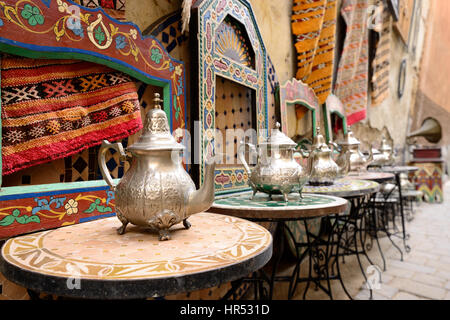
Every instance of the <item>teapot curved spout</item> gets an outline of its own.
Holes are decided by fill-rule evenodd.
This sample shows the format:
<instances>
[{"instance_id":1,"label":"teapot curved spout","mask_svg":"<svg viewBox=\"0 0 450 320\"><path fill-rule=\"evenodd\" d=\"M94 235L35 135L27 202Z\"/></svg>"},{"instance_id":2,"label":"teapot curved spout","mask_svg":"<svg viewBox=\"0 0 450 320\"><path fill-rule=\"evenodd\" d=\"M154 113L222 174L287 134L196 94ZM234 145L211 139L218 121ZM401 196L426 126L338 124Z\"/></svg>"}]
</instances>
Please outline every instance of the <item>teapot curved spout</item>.
<instances>
[{"instance_id":1,"label":"teapot curved spout","mask_svg":"<svg viewBox=\"0 0 450 320\"><path fill-rule=\"evenodd\" d=\"M372 144L369 149L369 155L367 159L366 157L365 165L366 167L370 165L374 160L373 148Z\"/></svg>"},{"instance_id":2,"label":"teapot curved spout","mask_svg":"<svg viewBox=\"0 0 450 320\"><path fill-rule=\"evenodd\" d=\"M193 192L189 197L187 206L188 214L189 215L205 211L209 209L214 202L215 194L215 186L214 182L215 172L215 161L211 160L212 164L207 162L205 169L205 177L204 182L201 188Z\"/></svg>"}]
</instances>

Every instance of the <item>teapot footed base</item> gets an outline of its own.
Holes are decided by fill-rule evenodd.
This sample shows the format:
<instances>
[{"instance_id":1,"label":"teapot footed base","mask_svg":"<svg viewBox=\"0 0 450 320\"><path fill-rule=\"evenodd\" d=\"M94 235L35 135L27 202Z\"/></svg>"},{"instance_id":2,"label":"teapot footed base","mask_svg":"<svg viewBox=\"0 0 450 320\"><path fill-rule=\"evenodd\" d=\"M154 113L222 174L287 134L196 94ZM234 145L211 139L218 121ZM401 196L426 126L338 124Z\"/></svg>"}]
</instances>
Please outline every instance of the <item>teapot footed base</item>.
<instances>
[{"instance_id":1,"label":"teapot footed base","mask_svg":"<svg viewBox=\"0 0 450 320\"><path fill-rule=\"evenodd\" d=\"M282 193L283 198L284 202L289 202L289 198L288 197L290 193ZM273 200L272 193L270 193L262 192L268 196L268 200L271 201ZM299 197L302 201L304 198L302 192L302 190L298 190L300 191L297 191L299 195ZM258 191L258 190L254 191L253 190L252 200L255 200L255 197ZM278 192L277 194L279 195Z\"/></svg>"},{"instance_id":2,"label":"teapot footed base","mask_svg":"<svg viewBox=\"0 0 450 320\"><path fill-rule=\"evenodd\" d=\"M122 224L122 226L116 230L119 235L121 235L125 234L127 225L128 225L129 221L118 211L117 212L117 217L120 221Z\"/></svg>"},{"instance_id":3,"label":"teapot footed base","mask_svg":"<svg viewBox=\"0 0 450 320\"><path fill-rule=\"evenodd\" d=\"M170 233L168 229L163 229L159 230L159 241L166 241L171 239L171 237Z\"/></svg>"},{"instance_id":4,"label":"teapot footed base","mask_svg":"<svg viewBox=\"0 0 450 320\"><path fill-rule=\"evenodd\" d=\"M190 229L191 227L191 225L187 219L184 219L183 221L183 225L185 228L186 229Z\"/></svg>"}]
</instances>

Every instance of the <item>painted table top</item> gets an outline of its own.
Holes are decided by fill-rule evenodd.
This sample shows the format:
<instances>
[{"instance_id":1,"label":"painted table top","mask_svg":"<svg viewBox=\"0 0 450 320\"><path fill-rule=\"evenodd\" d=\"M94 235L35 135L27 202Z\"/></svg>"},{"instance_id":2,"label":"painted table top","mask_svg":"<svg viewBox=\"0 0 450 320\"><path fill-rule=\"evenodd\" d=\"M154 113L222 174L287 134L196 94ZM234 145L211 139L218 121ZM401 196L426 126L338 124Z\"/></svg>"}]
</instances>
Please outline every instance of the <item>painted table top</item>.
<instances>
[{"instance_id":1,"label":"painted table top","mask_svg":"<svg viewBox=\"0 0 450 320\"><path fill-rule=\"evenodd\" d=\"M375 181L379 183L385 182L391 180L395 178L394 174L386 172L366 171L362 171L364 172L352 172L347 175L344 179L351 179L368 180Z\"/></svg>"},{"instance_id":2,"label":"painted table top","mask_svg":"<svg viewBox=\"0 0 450 320\"><path fill-rule=\"evenodd\" d=\"M386 166L382 167L375 170L379 170L383 172L394 173L394 174L401 173L405 173L418 171L419 169L418 167L410 166Z\"/></svg>"},{"instance_id":3,"label":"painted table top","mask_svg":"<svg viewBox=\"0 0 450 320\"><path fill-rule=\"evenodd\" d=\"M377 192L379 189L379 185L377 182L366 180L340 179L335 181L333 185L327 186L310 186L308 185L303 188L303 193L322 194L330 195L340 197L347 198L354 197L358 197L371 194Z\"/></svg>"},{"instance_id":4,"label":"painted table top","mask_svg":"<svg viewBox=\"0 0 450 320\"><path fill-rule=\"evenodd\" d=\"M289 202L283 202L283 196L273 195L271 201L266 194L257 194L252 199L252 193L249 193L216 200L208 211L245 218L283 220L291 220L303 218L307 218L320 217L332 214L339 214L345 212L348 204L346 199L326 195L304 194L302 199L296 194L289 194Z\"/></svg>"},{"instance_id":5,"label":"painted table top","mask_svg":"<svg viewBox=\"0 0 450 320\"><path fill-rule=\"evenodd\" d=\"M188 218L192 226L188 231L181 226L173 226L172 239L168 241L158 241L158 234L135 226L130 226L126 234L118 235L116 230L121 224L117 218L111 218L18 237L7 241L2 249L1 272L10 280L30 289L62 296L86 298L145 298L191 291L206 288L237 279L259 269L269 261L272 253L272 236L263 226L239 218L209 213L199 213ZM80 278L80 290L69 289L67 283Z\"/></svg>"}]
</instances>

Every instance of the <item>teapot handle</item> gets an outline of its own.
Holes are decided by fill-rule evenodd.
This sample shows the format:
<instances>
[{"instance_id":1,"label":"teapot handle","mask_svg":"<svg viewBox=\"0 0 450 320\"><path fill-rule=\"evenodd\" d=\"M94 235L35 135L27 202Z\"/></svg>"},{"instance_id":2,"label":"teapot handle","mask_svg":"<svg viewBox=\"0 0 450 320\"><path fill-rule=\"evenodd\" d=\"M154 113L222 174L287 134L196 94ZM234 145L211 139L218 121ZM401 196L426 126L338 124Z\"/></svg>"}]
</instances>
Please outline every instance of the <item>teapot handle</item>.
<instances>
[{"instance_id":1,"label":"teapot handle","mask_svg":"<svg viewBox=\"0 0 450 320\"><path fill-rule=\"evenodd\" d=\"M250 151L256 153L256 147L252 144L241 141L238 150L238 157L242 164L243 164L245 170L249 175L251 172L251 171L248 164L245 159L245 146L248 145L250 149Z\"/></svg>"},{"instance_id":2,"label":"teapot handle","mask_svg":"<svg viewBox=\"0 0 450 320\"><path fill-rule=\"evenodd\" d=\"M107 151L111 148L117 150L115 151L119 152L121 158L126 158L126 154L123 147L121 143L113 143L115 144L110 143L106 140L103 140L101 147L99 151L98 160L100 167L101 172L103 177L112 190L114 190L115 186L112 178L108 168L106 164L105 156Z\"/></svg>"}]
</instances>

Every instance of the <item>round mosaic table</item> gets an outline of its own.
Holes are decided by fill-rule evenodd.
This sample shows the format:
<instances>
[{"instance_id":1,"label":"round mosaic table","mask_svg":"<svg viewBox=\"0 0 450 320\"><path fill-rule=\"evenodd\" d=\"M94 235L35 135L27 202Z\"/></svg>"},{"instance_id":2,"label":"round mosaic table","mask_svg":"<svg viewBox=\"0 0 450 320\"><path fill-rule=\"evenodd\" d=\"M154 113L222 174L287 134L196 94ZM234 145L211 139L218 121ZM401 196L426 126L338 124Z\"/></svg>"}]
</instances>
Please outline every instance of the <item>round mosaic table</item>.
<instances>
[{"instance_id":1,"label":"round mosaic table","mask_svg":"<svg viewBox=\"0 0 450 320\"><path fill-rule=\"evenodd\" d=\"M339 271L334 275L328 274L330 258L333 254L331 248L337 248L336 243L329 238L325 240L320 237L318 230L311 230L315 220L320 222L320 218L333 219L333 228L338 224L336 217L346 212L348 205L348 201L342 198L327 195L303 194L303 199L297 194L289 194L289 202L285 202L282 196L273 195L271 200L265 194L257 194L253 198L251 193L247 193L216 200L209 211L243 218L260 222L273 221L277 222L274 238L274 246L277 246L276 254L274 254L270 277L266 275L264 270L260 270L261 278L269 283L269 291L268 300L273 297L274 286L275 282L289 282L288 299L292 298L299 282L308 282L304 294L304 299L309 288L310 282L314 283L332 298L330 280L342 280ZM294 254L297 262L291 276L280 276L276 275L284 251L285 235L294 247ZM310 265L315 267L310 268L308 277L300 278L299 266L305 257L309 257ZM297 224L301 224L304 231L299 236ZM322 286L321 281L326 281L327 287ZM320 271L313 276L313 270ZM292 228L293 224L296 228Z\"/></svg>"},{"instance_id":2,"label":"round mosaic table","mask_svg":"<svg viewBox=\"0 0 450 320\"><path fill-rule=\"evenodd\" d=\"M225 214L247 219L258 220L270 220L275 221L280 220L284 221L291 220L296 220L302 218L316 218L326 216L330 214L337 214L345 212L348 205L347 200L333 196L304 194L302 199L296 194L289 194L289 202L284 202L282 196L272 195L272 200L269 199L267 195L261 193L257 194L252 198L252 193L247 193L218 200L217 199L209 210L211 212Z\"/></svg>"},{"instance_id":3,"label":"round mosaic table","mask_svg":"<svg viewBox=\"0 0 450 320\"><path fill-rule=\"evenodd\" d=\"M376 193L379 189L379 184L376 182L365 180L340 179L335 181L333 185L327 186L310 186L308 185L303 188L303 193L322 194L330 195L338 197L347 198L357 197L364 196L370 194Z\"/></svg>"},{"instance_id":4,"label":"round mosaic table","mask_svg":"<svg viewBox=\"0 0 450 320\"><path fill-rule=\"evenodd\" d=\"M353 179L374 181L378 183L382 183L395 179L395 175L391 173L385 172L384 172L362 171L364 172L351 172L343 179L348 179L353 180Z\"/></svg>"},{"instance_id":5,"label":"round mosaic table","mask_svg":"<svg viewBox=\"0 0 450 320\"><path fill-rule=\"evenodd\" d=\"M142 299L192 291L211 287L238 279L261 268L269 261L272 254L272 236L266 229L253 222L233 217L208 213L200 213L190 217L191 228L187 230L182 227L173 226L172 240L159 242L157 233L131 225L126 235L118 235L116 230L120 223L116 217L18 237L7 241L2 248L0 269L6 278L33 291L68 297L95 299Z\"/></svg>"},{"instance_id":6,"label":"round mosaic table","mask_svg":"<svg viewBox=\"0 0 450 320\"><path fill-rule=\"evenodd\" d=\"M382 166L384 167L370 169L372 170L392 173L396 174L414 172L419 170L419 168L418 167L410 166Z\"/></svg>"}]
</instances>

